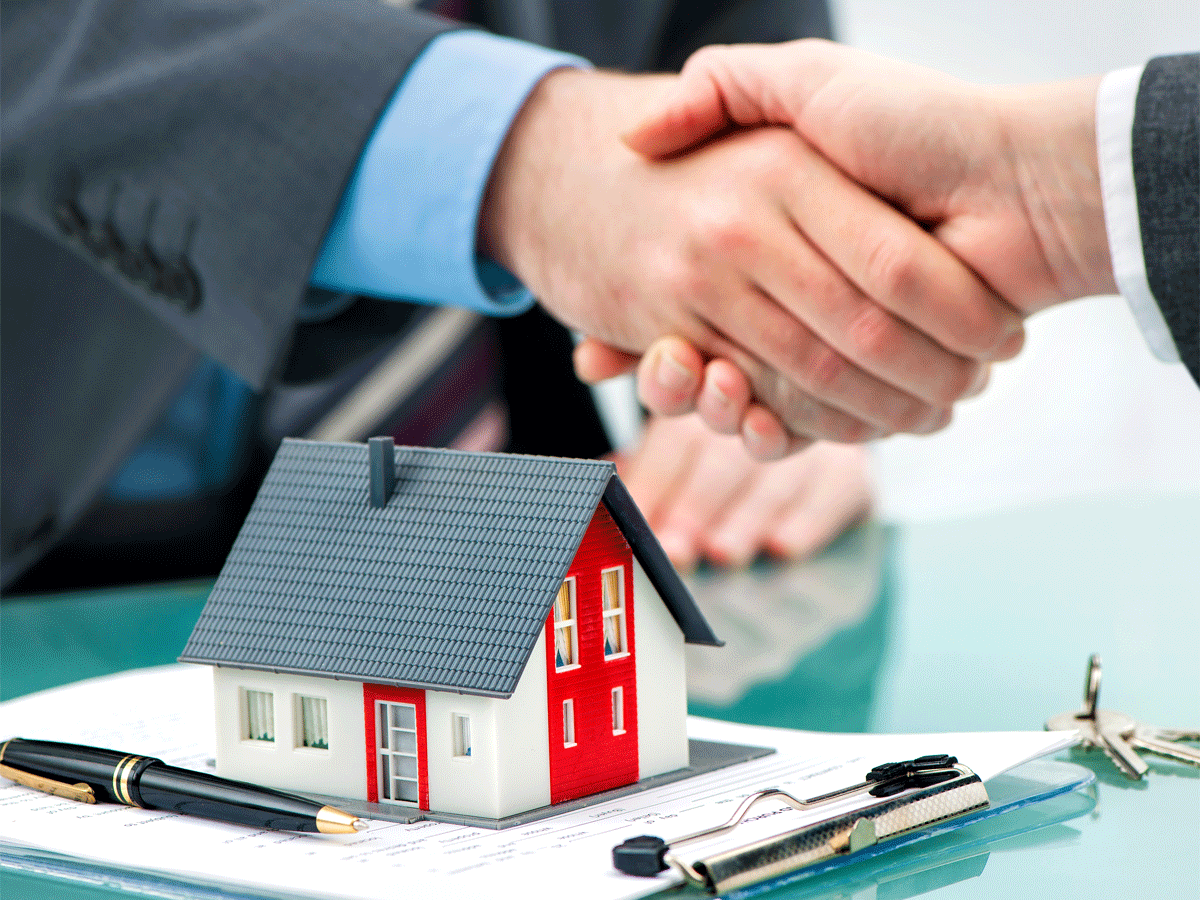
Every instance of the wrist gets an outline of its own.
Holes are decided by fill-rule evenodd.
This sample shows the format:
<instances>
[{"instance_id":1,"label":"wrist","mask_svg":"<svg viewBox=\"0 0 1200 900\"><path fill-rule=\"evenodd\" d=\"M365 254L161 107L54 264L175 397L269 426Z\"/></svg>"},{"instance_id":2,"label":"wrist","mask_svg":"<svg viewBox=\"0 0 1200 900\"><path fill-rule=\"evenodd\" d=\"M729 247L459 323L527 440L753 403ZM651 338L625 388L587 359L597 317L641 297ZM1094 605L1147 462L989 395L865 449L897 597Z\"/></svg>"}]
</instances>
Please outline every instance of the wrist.
<instances>
[{"instance_id":1,"label":"wrist","mask_svg":"<svg viewBox=\"0 0 1200 900\"><path fill-rule=\"evenodd\" d=\"M1002 118L1024 209L1043 256L1050 281L1037 307L1086 296L1116 292L1105 219L1096 140L1095 109L1100 77L1016 89L1001 96Z\"/></svg>"},{"instance_id":2,"label":"wrist","mask_svg":"<svg viewBox=\"0 0 1200 900\"><path fill-rule=\"evenodd\" d=\"M594 202L595 198L579 196L573 185L582 178L588 193L603 189L605 168L635 155L620 143L620 136L640 120L661 96L672 79L665 76L634 76L587 70L557 69L540 80L513 121L490 174L479 216L478 245L480 252L500 264L538 294L548 278L546 246L556 230L566 227L563 203Z\"/></svg>"}]
</instances>

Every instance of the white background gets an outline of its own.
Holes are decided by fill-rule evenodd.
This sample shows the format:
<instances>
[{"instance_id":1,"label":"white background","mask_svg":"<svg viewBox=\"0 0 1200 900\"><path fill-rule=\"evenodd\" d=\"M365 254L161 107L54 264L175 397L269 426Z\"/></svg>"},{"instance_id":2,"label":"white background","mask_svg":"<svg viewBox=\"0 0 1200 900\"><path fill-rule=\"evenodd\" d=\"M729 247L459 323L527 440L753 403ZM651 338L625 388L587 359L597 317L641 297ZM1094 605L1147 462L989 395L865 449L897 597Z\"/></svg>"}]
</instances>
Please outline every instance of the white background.
<instances>
[{"instance_id":1,"label":"white background","mask_svg":"<svg viewBox=\"0 0 1200 900\"><path fill-rule=\"evenodd\" d=\"M1042 313L1030 320L1025 351L1018 359L995 368L988 391L958 408L955 422L941 434L924 438L899 437L877 444L875 456L881 516L894 519L929 519L997 509L1063 497L1144 490L1200 493L1200 392L1181 366L1165 366L1151 356L1123 300L1095 297ZM1005 83L1054 80L1093 74L1140 63L1155 55L1200 49L1200 4L1193 0L1069 2L1062 0L1011 0L988 3L941 0L834 0L835 27L841 40L876 53L934 67L974 82Z\"/></svg>"}]
</instances>

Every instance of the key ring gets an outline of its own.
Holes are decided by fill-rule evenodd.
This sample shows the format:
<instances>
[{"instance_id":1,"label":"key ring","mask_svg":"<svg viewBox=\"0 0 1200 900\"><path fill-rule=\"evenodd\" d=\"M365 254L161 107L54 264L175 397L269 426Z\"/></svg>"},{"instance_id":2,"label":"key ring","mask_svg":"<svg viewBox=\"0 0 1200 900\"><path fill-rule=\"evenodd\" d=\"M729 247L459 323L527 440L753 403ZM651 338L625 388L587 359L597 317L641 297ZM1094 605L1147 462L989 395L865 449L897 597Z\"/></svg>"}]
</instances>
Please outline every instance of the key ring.
<instances>
[{"instance_id":1,"label":"key ring","mask_svg":"<svg viewBox=\"0 0 1200 900\"><path fill-rule=\"evenodd\" d=\"M1085 685L1085 716L1092 719L1096 717L1101 676L1101 661L1098 654L1092 654L1089 659L1087 677Z\"/></svg>"}]
</instances>

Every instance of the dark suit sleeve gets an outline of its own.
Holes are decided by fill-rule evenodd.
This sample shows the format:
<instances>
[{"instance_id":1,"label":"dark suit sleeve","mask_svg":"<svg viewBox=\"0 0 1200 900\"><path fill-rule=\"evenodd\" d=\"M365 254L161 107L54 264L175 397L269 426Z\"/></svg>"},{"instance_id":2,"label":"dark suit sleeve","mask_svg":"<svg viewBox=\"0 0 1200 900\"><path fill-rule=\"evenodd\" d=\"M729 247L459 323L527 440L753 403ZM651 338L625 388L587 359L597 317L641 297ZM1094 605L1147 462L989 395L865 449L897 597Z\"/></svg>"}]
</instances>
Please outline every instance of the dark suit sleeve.
<instances>
[{"instance_id":1,"label":"dark suit sleeve","mask_svg":"<svg viewBox=\"0 0 1200 900\"><path fill-rule=\"evenodd\" d=\"M1200 384L1200 136L1200 53L1156 58L1146 65L1139 87L1134 117L1132 156L1139 220L1148 284L1171 331L1180 356L1196 381Z\"/></svg>"},{"instance_id":2,"label":"dark suit sleeve","mask_svg":"<svg viewBox=\"0 0 1200 900\"><path fill-rule=\"evenodd\" d=\"M229 367L254 387L262 387L284 348L324 235L367 139L404 73L432 37L449 27L439 19L363 0L189 3L129 2L5 4L3 33L3 212L83 258L98 274L205 354Z\"/></svg>"}]
</instances>

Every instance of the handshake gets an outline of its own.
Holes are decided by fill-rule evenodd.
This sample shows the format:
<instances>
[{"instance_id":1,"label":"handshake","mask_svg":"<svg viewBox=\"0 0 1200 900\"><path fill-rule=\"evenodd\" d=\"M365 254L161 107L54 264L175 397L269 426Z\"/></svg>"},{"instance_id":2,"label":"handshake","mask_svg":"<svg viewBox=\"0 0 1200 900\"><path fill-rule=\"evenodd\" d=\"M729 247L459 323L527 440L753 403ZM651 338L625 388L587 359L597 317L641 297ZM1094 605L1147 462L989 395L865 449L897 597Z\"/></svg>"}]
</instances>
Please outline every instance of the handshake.
<instances>
[{"instance_id":1,"label":"handshake","mask_svg":"<svg viewBox=\"0 0 1200 900\"><path fill-rule=\"evenodd\" d=\"M633 76L563 69L543 79L518 116L493 169L479 224L481 250L516 274L562 323L587 335L574 357L579 377L592 382L637 368L641 398L652 411L670 415L697 410L712 429L741 436L752 456L778 458L820 439L856 444L898 432L930 433L948 424L955 402L982 390L992 361L1008 359L1021 350L1025 315L1072 298L1115 291L1097 158L1095 105L1100 78L1015 88L981 87L824 41L805 40L778 45L709 47L693 55L679 76Z\"/></svg>"}]
</instances>

